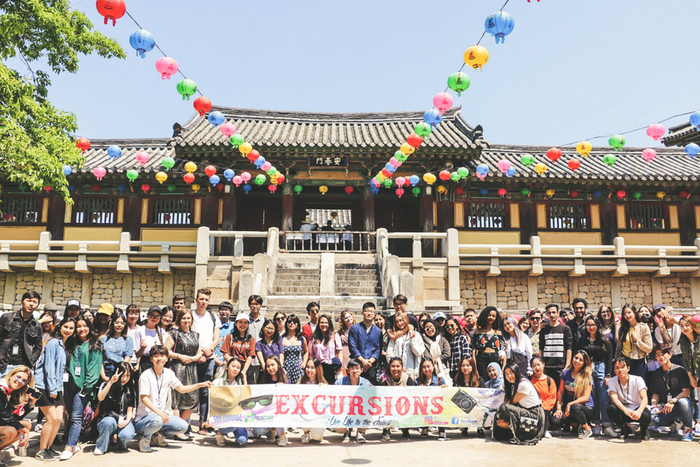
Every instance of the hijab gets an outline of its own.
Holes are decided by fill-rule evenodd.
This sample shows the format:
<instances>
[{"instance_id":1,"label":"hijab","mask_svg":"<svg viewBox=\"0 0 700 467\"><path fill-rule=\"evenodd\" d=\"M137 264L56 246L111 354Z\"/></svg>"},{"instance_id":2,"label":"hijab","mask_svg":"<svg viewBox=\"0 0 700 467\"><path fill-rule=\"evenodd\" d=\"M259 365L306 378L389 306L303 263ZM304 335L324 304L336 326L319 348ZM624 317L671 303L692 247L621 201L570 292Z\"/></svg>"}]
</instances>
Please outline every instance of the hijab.
<instances>
[{"instance_id":1,"label":"hijab","mask_svg":"<svg viewBox=\"0 0 700 467\"><path fill-rule=\"evenodd\" d=\"M485 383L485 387L495 389L503 389L504 379L502 371L500 365L496 362L492 362L488 364L488 368L494 368L497 373L497 377L494 379L490 379Z\"/></svg>"}]
</instances>

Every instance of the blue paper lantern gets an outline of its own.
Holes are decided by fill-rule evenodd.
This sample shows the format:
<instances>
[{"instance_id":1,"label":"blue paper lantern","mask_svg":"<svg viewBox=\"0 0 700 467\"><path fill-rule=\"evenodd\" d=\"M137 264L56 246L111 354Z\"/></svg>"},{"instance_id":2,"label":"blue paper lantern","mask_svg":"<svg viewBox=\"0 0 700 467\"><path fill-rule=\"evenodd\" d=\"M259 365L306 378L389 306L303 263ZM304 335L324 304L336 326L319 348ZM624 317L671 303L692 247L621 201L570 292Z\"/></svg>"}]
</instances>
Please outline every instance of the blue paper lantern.
<instances>
[{"instance_id":1,"label":"blue paper lantern","mask_svg":"<svg viewBox=\"0 0 700 467\"><path fill-rule=\"evenodd\" d=\"M216 186L220 181L220 177L217 175L212 175L209 179L210 183L214 186Z\"/></svg>"},{"instance_id":2,"label":"blue paper lantern","mask_svg":"<svg viewBox=\"0 0 700 467\"><path fill-rule=\"evenodd\" d=\"M419 177L416 175L411 175L408 180L411 185L412 186L416 186L420 181L420 177Z\"/></svg>"},{"instance_id":3,"label":"blue paper lantern","mask_svg":"<svg viewBox=\"0 0 700 467\"><path fill-rule=\"evenodd\" d=\"M63 172L65 176L67 176L71 174L73 169L72 168L70 165L63 165Z\"/></svg>"},{"instance_id":4,"label":"blue paper lantern","mask_svg":"<svg viewBox=\"0 0 700 467\"><path fill-rule=\"evenodd\" d=\"M690 124L694 126L700 130L700 111L697 111L690 115L689 120Z\"/></svg>"},{"instance_id":5,"label":"blue paper lantern","mask_svg":"<svg viewBox=\"0 0 700 467\"><path fill-rule=\"evenodd\" d=\"M223 173L224 177L230 182L235 175L235 171L231 169L225 169Z\"/></svg>"},{"instance_id":6,"label":"blue paper lantern","mask_svg":"<svg viewBox=\"0 0 700 467\"><path fill-rule=\"evenodd\" d=\"M76 189L77 188L73 185L69 185L68 188L68 189L70 193L74 193Z\"/></svg>"},{"instance_id":7,"label":"blue paper lantern","mask_svg":"<svg viewBox=\"0 0 700 467\"><path fill-rule=\"evenodd\" d=\"M483 187L480 191L480 194L484 196L486 196L488 193L488 189L484 188Z\"/></svg>"},{"instance_id":8,"label":"blue paper lantern","mask_svg":"<svg viewBox=\"0 0 700 467\"><path fill-rule=\"evenodd\" d=\"M155 46L155 40L152 34L148 31L144 29L140 29L131 34L129 40L130 44L136 51L138 56L145 58L145 53L151 51Z\"/></svg>"},{"instance_id":9,"label":"blue paper lantern","mask_svg":"<svg viewBox=\"0 0 700 467\"><path fill-rule=\"evenodd\" d=\"M499 11L488 16L485 21L485 28L488 33L494 36L497 44L504 41L505 36L511 33L514 27L514 21L511 15L503 11Z\"/></svg>"},{"instance_id":10,"label":"blue paper lantern","mask_svg":"<svg viewBox=\"0 0 700 467\"><path fill-rule=\"evenodd\" d=\"M684 150L687 155L692 159L699 153L700 153L700 147L698 144L694 143L689 143L691 144L686 145Z\"/></svg>"},{"instance_id":11,"label":"blue paper lantern","mask_svg":"<svg viewBox=\"0 0 700 467\"><path fill-rule=\"evenodd\" d=\"M515 174L516 176L516 170L514 166L511 166L505 173L506 176L510 178L512 178Z\"/></svg>"},{"instance_id":12,"label":"blue paper lantern","mask_svg":"<svg viewBox=\"0 0 700 467\"><path fill-rule=\"evenodd\" d=\"M209 123L215 126L221 125L225 121L225 117L223 113L219 111L213 111L215 112L210 112L207 117Z\"/></svg>"},{"instance_id":13,"label":"blue paper lantern","mask_svg":"<svg viewBox=\"0 0 700 467\"><path fill-rule=\"evenodd\" d=\"M384 168L387 172L392 173L393 173L396 171L396 167L392 166L390 163L386 163Z\"/></svg>"},{"instance_id":14,"label":"blue paper lantern","mask_svg":"<svg viewBox=\"0 0 700 467\"><path fill-rule=\"evenodd\" d=\"M379 189L379 188L375 186L371 186L370 189L371 194L374 195L378 194L380 190Z\"/></svg>"},{"instance_id":15,"label":"blue paper lantern","mask_svg":"<svg viewBox=\"0 0 700 467\"><path fill-rule=\"evenodd\" d=\"M423 120L424 118L425 123L429 124L433 130L442 120L442 115L438 109L432 108L424 113Z\"/></svg>"},{"instance_id":16,"label":"blue paper lantern","mask_svg":"<svg viewBox=\"0 0 700 467\"><path fill-rule=\"evenodd\" d=\"M247 194L252 190L252 186L248 184L245 184L243 187L243 191Z\"/></svg>"},{"instance_id":17,"label":"blue paper lantern","mask_svg":"<svg viewBox=\"0 0 700 467\"><path fill-rule=\"evenodd\" d=\"M593 191L595 192L593 193L595 197L601 197L602 195L602 191L600 190L595 190L597 191Z\"/></svg>"},{"instance_id":18,"label":"blue paper lantern","mask_svg":"<svg viewBox=\"0 0 700 467\"><path fill-rule=\"evenodd\" d=\"M117 186L117 191L121 193L125 191L126 189L125 185L120 184L120 185Z\"/></svg>"},{"instance_id":19,"label":"blue paper lantern","mask_svg":"<svg viewBox=\"0 0 700 467\"><path fill-rule=\"evenodd\" d=\"M264 157L261 156L256 159L255 158L254 165L258 168L260 168L266 161Z\"/></svg>"},{"instance_id":20,"label":"blue paper lantern","mask_svg":"<svg viewBox=\"0 0 700 467\"><path fill-rule=\"evenodd\" d=\"M115 145L112 145L108 147L107 152L109 156L113 159L115 159L121 156L122 154L122 150L119 146Z\"/></svg>"},{"instance_id":21,"label":"blue paper lantern","mask_svg":"<svg viewBox=\"0 0 700 467\"><path fill-rule=\"evenodd\" d=\"M488 165L486 164L479 164L476 169L477 174L480 175L484 176L488 174L490 169Z\"/></svg>"}]
</instances>

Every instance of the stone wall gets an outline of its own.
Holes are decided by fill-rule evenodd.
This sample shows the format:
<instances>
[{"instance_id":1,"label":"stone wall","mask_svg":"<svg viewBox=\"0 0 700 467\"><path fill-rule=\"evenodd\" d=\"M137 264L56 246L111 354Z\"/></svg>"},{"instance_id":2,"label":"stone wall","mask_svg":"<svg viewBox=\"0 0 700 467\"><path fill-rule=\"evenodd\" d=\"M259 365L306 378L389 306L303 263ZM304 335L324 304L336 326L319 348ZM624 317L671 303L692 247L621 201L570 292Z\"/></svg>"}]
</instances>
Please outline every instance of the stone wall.
<instances>
[{"instance_id":1,"label":"stone wall","mask_svg":"<svg viewBox=\"0 0 700 467\"><path fill-rule=\"evenodd\" d=\"M497 307L500 309L512 309L521 310L528 309L528 277L527 273L521 272L504 272L496 277Z\"/></svg>"},{"instance_id":2,"label":"stone wall","mask_svg":"<svg viewBox=\"0 0 700 467\"><path fill-rule=\"evenodd\" d=\"M158 305L163 304L163 276L156 269L138 269L133 272L132 294L133 302L139 304L144 308L154 305Z\"/></svg>"},{"instance_id":3,"label":"stone wall","mask_svg":"<svg viewBox=\"0 0 700 467\"><path fill-rule=\"evenodd\" d=\"M53 276L51 300L58 305L64 305L67 300L73 298L81 299L82 291L83 274L73 271L65 270L67 271L57 271ZM45 304L49 297L43 297Z\"/></svg>"},{"instance_id":4,"label":"stone wall","mask_svg":"<svg viewBox=\"0 0 700 467\"><path fill-rule=\"evenodd\" d=\"M194 270L176 270L173 275L174 277L174 288L173 293L174 295L183 294L187 297L187 303L194 302L195 284L195 274Z\"/></svg>"},{"instance_id":5,"label":"stone wall","mask_svg":"<svg viewBox=\"0 0 700 467\"><path fill-rule=\"evenodd\" d=\"M577 296L584 299L593 306L593 304L599 305L604 304L610 304L611 302L612 291L611 286L611 278L610 274L591 273L590 275L583 276L578 278L578 292Z\"/></svg>"},{"instance_id":6,"label":"stone wall","mask_svg":"<svg viewBox=\"0 0 700 467\"><path fill-rule=\"evenodd\" d=\"M482 308L486 306L486 281L484 272L470 271L460 271L460 295L463 308L471 307L476 308Z\"/></svg>"},{"instance_id":7,"label":"stone wall","mask_svg":"<svg viewBox=\"0 0 700 467\"><path fill-rule=\"evenodd\" d=\"M94 269L92 276L92 305L98 305L105 302L115 304L122 303L124 279L122 274L110 269Z\"/></svg>"},{"instance_id":8,"label":"stone wall","mask_svg":"<svg viewBox=\"0 0 700 467\"><path fill-rule=\"evenodd\" d=\"M566 304L570 303L569 286L569 278L566 272L549 272L546 274L538 277L537 288L538 306L542 307L549 303Z\"/></svg>"},{"instance_id":9,"label":"stone wall","mask_svg":"<svg viewBox=\"0 0 700 467\"><path fill-rule=\"evenodd\" d=\"M675 308L692 308L691 289L691 282L689 274L678 274L660 278L661 294L661 301L668 306L671 306Z\"/></svg>"},{"instance_id":10,"label":"stone wall","mask_svg":"<svg viewBox=\"0 0 700 467\"><path fill-rule=\"evenodd\" d=\"M41 296L43 291L43 273L38 273L32 269L30 270L18 270L16 274L16 282L15 303L20 303L22 295L28 290L36 290Z\"/></svg>"}]
</instances>

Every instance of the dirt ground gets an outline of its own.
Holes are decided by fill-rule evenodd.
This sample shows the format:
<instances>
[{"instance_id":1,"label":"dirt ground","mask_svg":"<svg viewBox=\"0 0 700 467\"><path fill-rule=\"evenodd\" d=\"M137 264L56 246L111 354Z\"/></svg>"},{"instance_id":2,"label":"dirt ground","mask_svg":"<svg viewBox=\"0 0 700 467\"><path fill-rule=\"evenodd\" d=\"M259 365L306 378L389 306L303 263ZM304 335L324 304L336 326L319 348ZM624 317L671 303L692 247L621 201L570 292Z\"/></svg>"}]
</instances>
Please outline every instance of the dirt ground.
<instances>
[{"instance_id":1,"label":"dirt ground","mask_svg":"<svg viewBox=\"0 0 700 467\"><path fill-rule=\"evenodd\" d=\"M515 446L470 436L465 438L456 430L448 430L448 441L439 443L435 435L422 439L416 432L410 440L403 440L398 432L393 433L391 442L380 442L381 432L376 430L367 433L367 444L343 443L340 435L328 432L322 443L300 444L300 431L289 435L290 444L284 448L262 442L241 447L229 444L225 447L217 447L213 436L203 437L196 434L193 442L170 441L171 446L167 448L153 448L153 453L138 453L136 442L129 443L129 453L110 453L96 458L92 453L95 444L83 444L83 450L61 465L119 467L127 465L147 466L151 465L188 466L200 459L205 462L213 460L221 465L259 465L263 462L267 465L389 465L493 465L497 463L544 466L597 465L604 463L617 466L696 465L700 462L700 446L697 441L687 442L661 435L644 442L635 440L625 441L604 438L581 440L569 436L560 438L545 439L536 446ZM38 448L38 434L32 433L28 458L12 457L6 460L8 466L37 466L45 463L33 458Z\"/></svg>"}]
</instances>

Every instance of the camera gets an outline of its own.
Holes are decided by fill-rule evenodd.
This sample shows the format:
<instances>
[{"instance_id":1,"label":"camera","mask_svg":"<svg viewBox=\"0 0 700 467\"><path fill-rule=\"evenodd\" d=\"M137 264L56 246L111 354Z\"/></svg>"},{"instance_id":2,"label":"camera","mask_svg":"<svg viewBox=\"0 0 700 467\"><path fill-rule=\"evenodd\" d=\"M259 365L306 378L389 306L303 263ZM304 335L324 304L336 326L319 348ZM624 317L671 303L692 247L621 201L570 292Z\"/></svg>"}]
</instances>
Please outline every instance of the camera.
<instances>
[{"instance_id":1,"label":"camera","mask_svg":"<svg viewBox=\"0 0 700 467\"><path fill-rule=\"evenodd\" d=\"M452 397L451 401L464 412L468 414L472 411L477 404L477 400L466 392L460 390Z\"/></svg>"}]
</instances>

